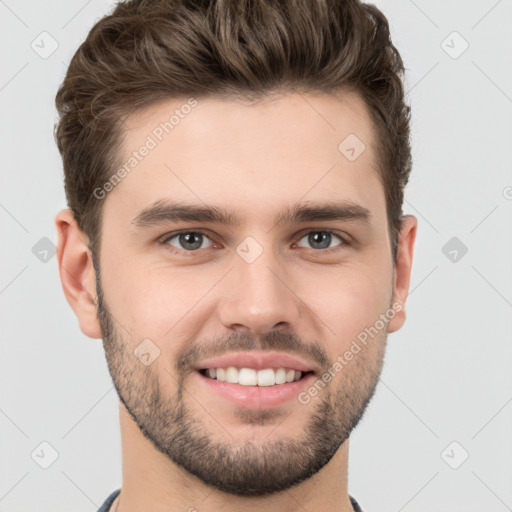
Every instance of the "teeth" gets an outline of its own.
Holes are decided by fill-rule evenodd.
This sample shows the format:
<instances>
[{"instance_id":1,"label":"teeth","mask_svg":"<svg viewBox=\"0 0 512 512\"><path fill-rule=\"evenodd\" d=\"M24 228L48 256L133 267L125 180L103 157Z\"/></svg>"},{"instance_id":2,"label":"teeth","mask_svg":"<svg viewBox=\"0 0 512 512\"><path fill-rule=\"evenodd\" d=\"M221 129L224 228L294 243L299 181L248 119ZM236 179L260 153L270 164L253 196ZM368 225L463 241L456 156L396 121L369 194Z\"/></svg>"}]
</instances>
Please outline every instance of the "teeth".
<instances>
[{"instance_id":1,"label":"teeth","mask_svg":"<svg viewBox=\"0 0 512 512\"><path fill-rule=\"evenodd\" d=\"M282 384L286 383L286 370L283 368L279 368L275 373L275 384Z\"/></svg>"},{"instance_id":2,"label":"teeth","mask_svg":"<svg viewBox=\"0 0 512 512\"><path fill-rule=\"evenodd\" d=\"M275 384L275 373L273 369L262 369L264 370L260 370L257 372L258 382L258 386L271 386Z\"/></svg>"},{"instance_id":3,"label":"teeth","mask_svg":"<svg viewBox=\"0 0 512 512\"><path fill-rule=\"evenodd\" d=\"M236 368L232 367L228 367L226 370L226 382L233 383L238 383L238 372Z\"/></svg>"},{"instance_id":4,"label":"teeth","mask_svg":"<svg viewBox=\"0 0 512 512\"><path fill-rule=\"evenodd\" d=\"M256 370L251 368L244 368L238 369L234 367L226 368L211 368L207 369L206 374L211 378L221 381L231 383L237 383L241 385L252 386L268 386L279 385L292 382L297 381L302 377L302 372L297 370L281 368L276 369L270 368L260 370Z\"/></svg>"},{"instance_id":5,"label":"teeth","mask_svg":"<svg viewBox=\"0 0 512 512\"><path fill-rule=\"evenodd\" d=\"M257 374L255 370L254 369L246 368L241 368L239 372L238 379L238 383L242 385L257 385Z\"/></svg>"}]
</instances>

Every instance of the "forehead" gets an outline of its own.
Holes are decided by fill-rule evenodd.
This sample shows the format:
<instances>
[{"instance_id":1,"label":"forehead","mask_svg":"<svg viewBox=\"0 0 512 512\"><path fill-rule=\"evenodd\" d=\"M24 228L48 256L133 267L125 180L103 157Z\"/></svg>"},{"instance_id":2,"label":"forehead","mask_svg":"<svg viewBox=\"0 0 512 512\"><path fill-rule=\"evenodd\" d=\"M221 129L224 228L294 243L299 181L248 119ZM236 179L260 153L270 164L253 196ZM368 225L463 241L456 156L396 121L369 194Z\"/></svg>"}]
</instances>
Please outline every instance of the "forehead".
<instances>
[{"instance_id":1,"label":"forehead","mask_svg":"<svg viewBox=\"0 0 512 512\"><path fill-rule=\"evenodd\" d=\"M375 136L366 106L355 92L344 92L335 96L323 94L290 93L254 102L216 98L182 98L161 102L125 119L124 141L120 153L120 165L124 170L122 177L108 194L104 212L115 206L116 215L133 215L158 200L172 199L232 208L241 219L256 213L263 223L266 212L270 215L300 201L332 201L345 200L373 209L385 208L384 195L376 159Z\"/></svg>"}]
</instances>

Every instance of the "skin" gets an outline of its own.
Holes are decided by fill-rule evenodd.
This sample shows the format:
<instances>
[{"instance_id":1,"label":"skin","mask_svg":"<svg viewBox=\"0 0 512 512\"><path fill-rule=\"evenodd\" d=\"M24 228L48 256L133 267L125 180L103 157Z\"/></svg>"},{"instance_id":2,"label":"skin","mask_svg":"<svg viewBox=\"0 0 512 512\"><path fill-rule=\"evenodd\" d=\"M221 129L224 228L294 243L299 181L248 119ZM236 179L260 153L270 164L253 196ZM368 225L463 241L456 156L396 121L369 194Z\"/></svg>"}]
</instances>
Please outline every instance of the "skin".
<instances>
[{"instance_id":1,"label":"skin","mask_svg":"<svg viewBox=\"0 0 512 512\"><path fill-rule=\"evenodd\" d=\"M103 340L111 375L121 396L120 415L123 458L123 488L114 510L129 512L143 510L149 501L153 512L173 510L246 511L352 511L347 488L349 434L360 419L373 394L382 367L387 336L403 326L418 219L405 215L400 237L396 266L392 261L383 184L376 169L375 136L366 107L356 92L345 92L336 96L289 93L256 103L200 97L197 105L103 200L101 251L97 257L101 276L101 291L85 233L81 232L69 210L62 210L56 217L59 268L63 289L85 335ZM211 392L192 371L188 348L195 347L201 357L210 349L224 354L231 341L238 349L272 349L273 340L278 351L298 356L314 365L317 377L350 348L357 336L394 305L399 309L371 341L333 377L328 386L304 404L295 399L266 410L242 409ZM334 450L309 476L277 491L244 496L215 486L176 463L162 448L177 427L170 420L166 426L157 420L173 417L181 404L200 433L218 449L209 452L213 458L223 446L227 455L239 457L235 476L242 478L245 470L264 460L293 472L297 461L312 463L301 448L321 445L322 427L307 430L315 413L328 419ZM219 206L239 215L241 223L235 226L208 222L167 222L142 229L132 223L137 214L157 200L168 199ZM300 202L322 203L344 201L362 206L370 212L372 222L332 220L277 224L274 217L285 208ZM128 117L122 161L143 144L151 130L187 101L173 99ZM161 238L180 230L207 234L199 250L187 252L177 237L163 244ZM367 148L355 161L349 161L337 148L349 134L356 134ZM132 355L143 339L150 339L160 349L160 356L148 367ZM254 238L264 251L253 263L247 263L235 250L248 235ZM348 244L333 236L327 249L314 245L307 235L321 231L341 236ZM270 455L276 446L289 447L276 458ZM105 313L115 334L108 336ZM184 363L181 373L175 364L179 359ZM140 431L143 424L150 432L146 436Z\"/></svg>"}]
</instances>

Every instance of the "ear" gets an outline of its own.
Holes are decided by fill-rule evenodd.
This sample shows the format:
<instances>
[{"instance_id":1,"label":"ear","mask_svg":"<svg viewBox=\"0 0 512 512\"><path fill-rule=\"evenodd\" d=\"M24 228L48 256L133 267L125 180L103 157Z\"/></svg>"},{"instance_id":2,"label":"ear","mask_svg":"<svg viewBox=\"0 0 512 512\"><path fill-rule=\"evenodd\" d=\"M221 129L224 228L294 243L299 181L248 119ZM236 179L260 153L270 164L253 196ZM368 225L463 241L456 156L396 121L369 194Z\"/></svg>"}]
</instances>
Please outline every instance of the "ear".
<instances>
[{"instance_id":1,"label":"ear","mask_svg":"<svg viewBox=\"0 0 512 512\"><path fill-rule=\"evenodd\" d=\"M391 333L400 329L405 322L406 317L405 304L409 289L413 257L417 228L417 218L411 215L404 216L399 238L399 245L397 251L397 258L394 270L393 283L393 294L392 307L397 313L390 321L388 325L388 332Z\"/></svg>"},{"instance_id":2,"label":"ear","mask_svg":"<svg viewBox=\"0 0 512 512\"><path fill-rule=\"evenodd\" d=\"M67 300L78 319L81 331L88 337L98 339L102 337L99 323L97 319L97 309L96 276L88 243L88 238L79 227L71 210L66 209L59 212L55 219L58 237L57 250L57 255L59 271L62 287Z\"/></svg>"}]
</instances>

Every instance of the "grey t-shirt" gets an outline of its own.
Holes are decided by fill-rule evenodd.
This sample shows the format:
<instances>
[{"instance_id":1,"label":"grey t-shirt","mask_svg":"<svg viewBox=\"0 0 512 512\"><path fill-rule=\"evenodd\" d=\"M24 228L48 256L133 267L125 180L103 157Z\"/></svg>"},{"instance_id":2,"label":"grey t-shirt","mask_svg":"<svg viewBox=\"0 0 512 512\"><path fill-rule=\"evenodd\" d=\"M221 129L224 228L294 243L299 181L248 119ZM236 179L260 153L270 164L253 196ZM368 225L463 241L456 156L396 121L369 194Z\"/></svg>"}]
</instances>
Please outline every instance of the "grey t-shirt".
<instances>
[{"instance_id":1,"label":"grey t-shirt","mask_svg":"<svg viewBox=\"0 0 512 512\"><path fill-rule=\"evenodd\" d=\"M118 489L111 494L97 512L109 512L111 506L117 496L120 492L121 489ZM355 499L349 496L354 512L362 512L362 510L359 506Z\"/></svg>"}]
</instances>

